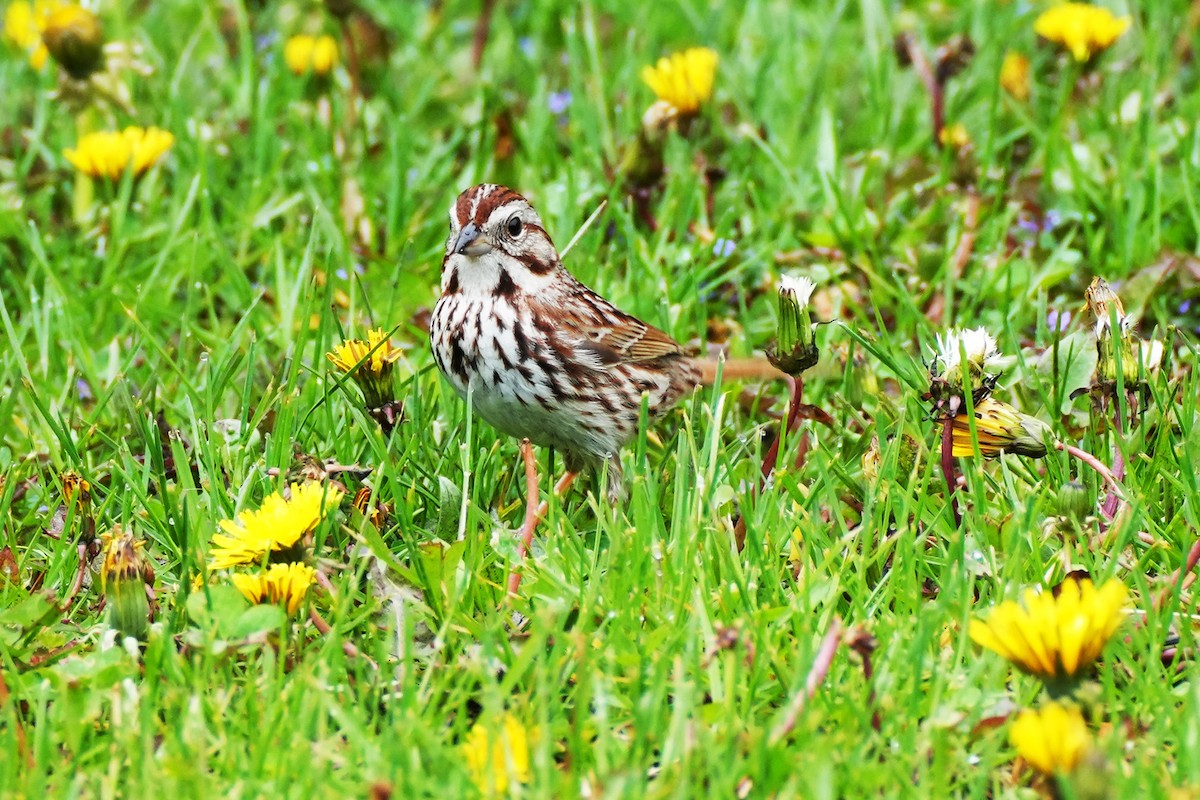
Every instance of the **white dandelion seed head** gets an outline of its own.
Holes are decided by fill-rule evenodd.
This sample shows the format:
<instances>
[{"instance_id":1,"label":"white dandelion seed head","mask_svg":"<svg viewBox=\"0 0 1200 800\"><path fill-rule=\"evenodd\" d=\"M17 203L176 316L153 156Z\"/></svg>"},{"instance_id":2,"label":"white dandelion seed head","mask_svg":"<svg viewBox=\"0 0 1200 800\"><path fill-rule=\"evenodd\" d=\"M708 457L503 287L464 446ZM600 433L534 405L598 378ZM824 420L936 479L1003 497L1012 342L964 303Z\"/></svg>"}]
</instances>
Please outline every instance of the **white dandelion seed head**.
<instances>
[{"instance_id":1,"label":"white dandelion seed head","mask_svg":"<svg viewBox=\"0 0 1200 800\"><path fill-rule=\"evenodd\" d=\"M807 277L799 276L781 275L778 284L778 291L780 295L793 294L797 303L801 307L807 306L815 287L815 283Z\"/></svg>"},{"instance_id":2,"label":"white dandelion seed head","mask_svg":"<svg viewBox=\"0 0 1200 800\"><path fill-rule=\"evenodd\" d=\"M959 367L961 358L964 352L968 363L987 371L998 368L1001 356L995 340L984 327L973 329L950 329L944 335L938 334L936 338L936 346L934 357L945 373L951 373Z\"/></svg>"}]
</instances>

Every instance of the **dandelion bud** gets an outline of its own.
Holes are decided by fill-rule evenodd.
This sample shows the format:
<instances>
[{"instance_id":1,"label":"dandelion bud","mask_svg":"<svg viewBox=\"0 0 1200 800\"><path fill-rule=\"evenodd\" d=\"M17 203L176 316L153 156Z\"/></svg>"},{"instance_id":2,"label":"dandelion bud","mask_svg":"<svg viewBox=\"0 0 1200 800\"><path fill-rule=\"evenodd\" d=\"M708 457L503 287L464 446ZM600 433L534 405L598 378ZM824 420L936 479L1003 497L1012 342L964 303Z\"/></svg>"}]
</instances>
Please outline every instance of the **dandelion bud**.
<instances>
[{"instance_id":1,"label":"dandelion bud","mask_svg":"<svg viewBox=\"0 0 1200 800\"><path fill-rule=\"evenodd\" d=\"M1057 512L1060 517L1077 520L1083 520L1093 512L1094 506L1090 491L1080 482L1072 480L1064 484L1057 493L1056 500Z\"/></svg>"},{"instance_id":2,"label":"dandelion bud","mask_svg":"<svg viewBox=\"0 0 1200 800\"><path fill-rule=\"evenodd\" d=\"M794 376L798 376L818 362L819 354L815 342L809 304L815 285L809 278L782 276L778 285L779 315L776 347L766 354L770 362L780 370Z\"/></svg>"},{"instance_id":3,"label":"dandelion bud","mask_svg":"<svg viewBox=\"0 0 1200 800\"><path fill-rule=\"evenodd\" d=\"M68 73L72 78L83 81L103 66L104 33L99 19L94 13L75 4L60 7L52 12L47 19L46 26L42 33L42 39L50 54Z\"/></svg>"},{"instance_id":4,"label":"dandelion bud","mask_svg":"<svg viewBox=\"0 0 1200 800\"><path fill-rule=\"evenodd\" d=\"M143 553L144 542L135 540L133 534L122 530L118 525L112 531L103 535L104 555L101 571L102 586L106 601L108 624L123 637L131 637L142 640L147 636L150 617L150 609L146 591L146 575L150 574L148 563Z\"/></svg>"}]
</instances>

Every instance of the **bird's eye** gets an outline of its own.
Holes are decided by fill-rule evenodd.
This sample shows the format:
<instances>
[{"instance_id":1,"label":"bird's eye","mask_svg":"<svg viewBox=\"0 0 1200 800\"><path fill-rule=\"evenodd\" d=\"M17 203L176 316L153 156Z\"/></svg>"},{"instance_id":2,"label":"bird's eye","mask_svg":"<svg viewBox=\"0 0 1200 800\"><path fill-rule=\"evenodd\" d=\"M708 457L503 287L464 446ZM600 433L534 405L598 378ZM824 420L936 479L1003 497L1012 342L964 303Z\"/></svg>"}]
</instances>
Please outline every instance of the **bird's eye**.
<instances>
[{"instance_id":1,"label":"bird's eye","mask_svg":"<svg viewBox=\"0 0 1200 800\"><path fill-rule=\"evenodd\" d=\"M507 221L506 226L507 232L509 236L514 237L518 236L522 232L523 224L519 216L513 216Z\"/></svg>"}]
</instances>

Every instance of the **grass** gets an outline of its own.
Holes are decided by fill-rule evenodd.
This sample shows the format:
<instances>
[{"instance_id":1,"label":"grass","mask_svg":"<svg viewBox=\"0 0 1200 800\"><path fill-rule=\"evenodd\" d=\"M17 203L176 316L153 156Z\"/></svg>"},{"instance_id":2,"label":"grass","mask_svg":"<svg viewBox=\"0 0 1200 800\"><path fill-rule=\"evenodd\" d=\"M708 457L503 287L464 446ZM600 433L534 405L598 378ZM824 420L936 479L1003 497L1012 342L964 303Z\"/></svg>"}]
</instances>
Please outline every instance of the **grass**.
<instances>
[{"instance_id":1,"label":"grass","mask_svg":"<svg viewBox=\"0 0 1200 800\"><path fill-rule=\"evenodd\" d=\"M54 64L38 73L10 46L0 64L6 99L0 127L0 546L10 554L0 586L0 788L5 796L468 796L477 793L459 747L476 721L493 728L507 711L531 730L528 796L659 797L1033 796L1050 785L1013 770L1005 716L1038 702L1040 684L969 641L966 623L1026 586L1052 586L1076 569L1128 586L1132 611L1089 686L1088 706L1110 796L1187 797L1200 785L1192 591L1170 589L1198 533L1196 327L1196 29L1178 3L1134 7L1132 29L1087 73L1034 35L1029 4L896 5L865 1L833 4L519 4L497 7L479 69L470 65L477 4L363 4L392 47L362 54L365 101L354 97L344 65L326 87L290 75L280 59L287 34L337 27L315 4L101 3L108 39L135 44L152 75L126 75L133 112L83 111L96 128L154 124L176 134L171 155L140 180L98 186L89 215L74 218L74 175L60 151L75 144L78 112L52 96ZM775 333L773 282L785 270L815 277L822 353L803 396L835 424L802 423L809 455L794 468L800 435L787 436L774 480L755 492L762 457L787 401L783 385L703 389L624 453L629 502L611 508L593 483L551 505L515 601L504 597L526 499L518 446L475 419L434 368L422 322L437 296L447 208L461 189L490 178L527 193L562 246L603 199L609 205L568 256L567 267L622 307L694 346L720 336L736 356L763 349ZM962 526L953 523L924 391L935 332L983 325L1013 359L996 393L1107 463L1118 446L1129 464L1121 510L1104 536L1094 520L1076 520L1069 535L1043 532L1071 477L1102 502L1100 481L1066 457L960 459ZM377 535L344 508L316 530L311 553L334 587L309 596L331 631L275 610L250 609L222 575L199 578L216 526L280 488L298 453L371 468L367 482L394 513ZM669 137L650 229L611 172L653 98L637 74L662 54L701 43L722 57L706 134ZM1121 439L1092 419L1087 398L1070 399L1093 371L1081 298L1093 275L1112 280L1143 333L1169 342L1143 421ZM120 525L145 540L161 608L142 648L114 644L105 624L94 531ZM357 389L331 372L324 353L378 325L405 351L398 388L407 419L389 438L361 408ZM894 37L907 30L928 54L955 34L970 36L975 54L947 85L946 120L966 125L968 153L934 146L926 89L895 56ZM777 736L835 622L875 638L871 670L843 643L790 731ZM1033 97L1022 104L1000 89L996 74L1009 47L1031 56ZM55 522L67 470L92 483L91 505ZM879 480L864 479L860 461L875 436L883 447ZM912 475L898 465L902 435L924 443ZM543 495L562 460L539 452ZM1176 663L1158 657L1168 636L1179 637ZM1096 796L1079 780L1062 783L1065 796ZM732 544L737 514L746 520L746 548ZM565 113L550 113L549 96L570 92ZM1047 321L1050 311L1075 316L1062 332ZM696 153L722 177L707 187Z\"/></svg>"}]
</instances>

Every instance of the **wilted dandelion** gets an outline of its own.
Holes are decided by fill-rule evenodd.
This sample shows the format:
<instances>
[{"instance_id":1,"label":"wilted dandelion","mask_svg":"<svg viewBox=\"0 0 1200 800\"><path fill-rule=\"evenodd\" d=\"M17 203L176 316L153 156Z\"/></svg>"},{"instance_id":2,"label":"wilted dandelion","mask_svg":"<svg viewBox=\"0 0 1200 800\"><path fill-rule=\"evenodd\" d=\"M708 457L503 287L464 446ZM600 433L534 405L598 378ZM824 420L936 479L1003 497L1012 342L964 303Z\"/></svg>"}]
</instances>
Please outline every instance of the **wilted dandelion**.
<instances>
[{"instance_id":1,"label":"wilted dandelion","mask_svg":"<svg viewBox=\"0 0 1200 800\"><path fill-rule=\"evenodd\" d=\"M475 784L485 796L506 794L511 783L527 783L531 778L528 736L527 730L511 713L504 715L497 730L491 729L479 721L473 726L461 747L468 769Z\"/></svg>"},{"instance_id":2,"label":"wilted dandelion","mask_svg":"<svg viewBox=\"0 0 1200 800\"><path fill-rule=\"evenodd\" d=\"M63 151L64 157L80 171L92 177L118 180L128 169L136 176L143 174L152 166L170 149L174 142L174 136L170 133L157 128L128 127L119 132L98 132L87 134L81 138L74 149L68 148Z\"/></svg>"},{"instance_id":3,"label":"wilted dandelion","mask_svg":"<svg viewBox=\"0 0 1200 800\"><path fill-rule=\"evenodd\" d=\"M1091 748L1091 738L1081 713L1075 705L1050 702L1038 710L1022 710L1010 730L1010 738L1019 755L1029 764L1044 774L1052 775L1072 772Z\"/></svg>"},{"instance_id":4,"label":"wilted dandelion","mask_svg":"<svg viewBox=\"0 0 1200 800\"><path fill-rule=\"evenodd\" d=\"M313 530L329 510L339 504L343 493L335 487L321 483L291 484L290 498L286 499L278 492L268 495L257 510L240 512L236 520L222 520L219 524L223 533L214 534L212 541L215 546L210 555L209 570L216 570L244 564L259 564L270 553L293 550L303 536Z\"/></svg>"},{"instance_id":5,"label":"wilted dandelion","mask_svg":"<svg viewBox=\"0 0 1200 800\"><path fill-rule=\"evenodd\" d=\"M253 604L272 603L284 606L289 614L294 614L298 609L314 581L315 569L301 563L273 564L263 572L249 574L241 573L232 575L231 579L236 588Z\"/></svg>"},{"instance_id":6,"label":"wilted dandelion","mask_svg":"<svg viewBox=\"0 0 1200 800\"><path fill-rule=\"evenodd\" d=\"M330 35L313 36L305 34L299 34L289 38L284 47L284 60L290 71L297 75L314 74L318 76L327 76L338 62L338 49L336 41Z\"/></svg>"},{"instance_id":7,"label":"wilted dandelion","mask_svg":"<svg viewBox=\"0 0 1200 800\"><path fill-rule=\"evenodd\" d=\"M1030 589L1023 593L1021 603L1006 601L993 608L984 619L971 620L969 633L974 642L1003 656L1022 671L1039 677L1052 684L1079 677L1098 657L1123 620L1127 589L1119 582L1112 579L1097 589L1089 579L1064 581L1057 594Z\"/></svg>"},{"instance_id":8,"label":"wilted dandelion","mask_svg":"<svg viewBox=\"0 0 1200 800\"><path fill-rule=\"evenodd\" d=\"M100 19L91 11L76 4L65 4L56 8L48 15L40 37L51 55L75 80L84 80L102 67L104 60L104 33Z\"/></svg>"},{"instance_id":9,"label":"wilted dandelion","mask_svg":"<svg viewBox=\"0 0 1200 800\"><path fill-rule=\"evenodd\" d=\"M1022 54L1010 50L1004 57L1001 67L999 78L1002 88L1018 101L1024 101L1029 98L1031 86L1030 81L1030 63L1028 58Z\"/></svg>"},{"instance_id":10,"label":"wilted dandelion","mask_svg":"<svg viewBox=\"0 0 1200 800\"><path fill-rule=\"evenodd\" d=\"M988 397L979 402L974 409L976 436L980 453L987 458L993 458L1005 452L1036 458L1044 457L1047 452L1046 440L1049 433L1049 426L1033 417L1022 413L1011 405ZM952 455L958 457L975 455L968 416L965 407L952 420Z\"/></svg>"},{"instance_id":11,"label":"wilted dandelion","mask_svg":"<svg viewBox=\"0 0 1200 800\"><path fill-rule=\"evenodd\" d=\"M1042 13L1035 22L1034 29L1039 36L1068 50L1077 62L1086 62L1109 47L1126 32L1131 22L1129 17L1116 17L1109 9L1085 3L1067 2L1050 8Z\"/></svg>"},{"instance_id":12,"label":"wilted dandelion","mask_svg":"<svg viewBox=\"0 0 1200 800\"><path fill-rule=\"evenodd\" d=\"M702 105L711 98L718 60L718 54L710 48L696 47L659 59L656 65L644 67L641 72L642 80L652 89L659 100L668 103L680 116L691 116L698 113Z\"/></svg>"}]
</instances>

